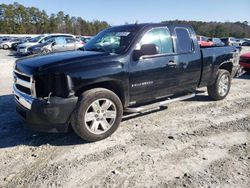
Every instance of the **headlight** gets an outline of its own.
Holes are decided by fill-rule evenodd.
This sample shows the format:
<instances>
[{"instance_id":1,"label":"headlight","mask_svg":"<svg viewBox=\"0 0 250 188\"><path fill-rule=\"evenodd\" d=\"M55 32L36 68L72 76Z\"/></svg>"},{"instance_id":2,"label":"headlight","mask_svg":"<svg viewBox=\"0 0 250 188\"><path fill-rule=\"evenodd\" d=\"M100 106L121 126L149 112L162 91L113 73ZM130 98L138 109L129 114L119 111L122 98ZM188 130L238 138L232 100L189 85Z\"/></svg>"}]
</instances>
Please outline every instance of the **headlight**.
<instances>
[{"instance_id":1,"label":"headlight","mask_svg":"<svg viewBox=\"0 0 250 188\"><path fill-rule=\"evenodd\" d=\"M70 88L68 79L69 79L66 75L62 74L52 74L50 75L46 75L36 76L34 77L36 84L35 83L37 97L48 97L48 96L51 92L51 96L63 97L63 98L68 96L70 92L71 89Z\"/></svg>"}]
</instances>

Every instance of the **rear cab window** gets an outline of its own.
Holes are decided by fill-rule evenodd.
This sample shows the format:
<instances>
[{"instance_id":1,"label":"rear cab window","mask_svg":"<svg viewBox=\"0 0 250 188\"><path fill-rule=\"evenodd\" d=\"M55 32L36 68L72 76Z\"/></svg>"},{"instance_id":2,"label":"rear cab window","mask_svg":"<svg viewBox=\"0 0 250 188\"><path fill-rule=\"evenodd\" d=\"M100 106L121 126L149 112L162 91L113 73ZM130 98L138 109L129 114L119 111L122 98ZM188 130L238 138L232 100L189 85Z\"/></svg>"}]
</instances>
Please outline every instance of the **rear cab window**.
<instances>
[{"instance_id":1,"label":"rear cab window","mask_svg":"<svg viewBox=\"0 0 250 188\"><path fill-rule=\"evenodd\" d=\"M193 39L192 41L191 36L189 30L185 28L180 27L176 27L178 28L175 28L175 30L177 38L177 53L189 53L193 52L194 48Z\"/></svg>"}]
</instances>

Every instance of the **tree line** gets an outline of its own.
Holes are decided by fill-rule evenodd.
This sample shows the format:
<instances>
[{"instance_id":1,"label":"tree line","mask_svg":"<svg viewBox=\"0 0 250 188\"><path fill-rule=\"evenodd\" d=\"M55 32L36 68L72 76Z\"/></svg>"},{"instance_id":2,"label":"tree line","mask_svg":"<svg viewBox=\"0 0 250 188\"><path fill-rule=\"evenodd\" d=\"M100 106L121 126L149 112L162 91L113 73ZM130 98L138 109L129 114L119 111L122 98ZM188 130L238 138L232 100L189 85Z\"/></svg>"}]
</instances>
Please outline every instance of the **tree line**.
<instances>
[{"instance_id":1,"label":"tree line","mask_svg":"<svg viewBox=\"0 0 250 188\"><path fill-rule=\"evenodd\" d=\"M12 4L0 4L0 34L29 34L52 33L71 33L77 35L94 35L105 28L110 27L110 25L105 21L101 21L97 20L93 21L87 21L80 17L76 17L65 14L62 10L55 14L48 15L44 10L40 10L35 7L26 7L16 2ZM250 27L248 21L242 22L234 22L236 23L228 22L223 23L219 22L212 22L190 21L172 20L174 21L163 21L163 23L167 22L169 23L188 24L192 25L195 30L197 34L206 36L211 37L227 37L231 36L239 38L250 38Z\"/></svg>"},{"instance_id":2,"label":"tree line","mask_svg":"<svg viewBox=\"0 0 250 188\"><path fill-rule=\"evenodd\" d=\"M20 4L15 2L15 3L7 5L8 4L0 4L0 33L5 34L29 34L52 33L71 33L77 35L94 35L105 28L109 27L108 22L95 20L96 21L87 21L80 17L71 17L70 15L66 14L62 11L58 12L57 14L53 14L49 15L43 10L42 11L37 8L33 7L26 7Z\"/></svg>"},{"instance_id":3,"label":"tree line","mask_svg":"<svg viewBox=\"0 0 250 188\"><path fill-rule=\"evenodd\" d=\"M210 37L216 37L220 38L225 37L247 38L250 38L250 27L248 22L247 21L241 22L233 22L235 23L229 22L222 23L220 22L209 22L193 21L189 21L175 20L173 21L165 21L162 23L168 23L183 24L187 24L192 26L196 32L197 34Z\"/></svg>"}]
</instances>

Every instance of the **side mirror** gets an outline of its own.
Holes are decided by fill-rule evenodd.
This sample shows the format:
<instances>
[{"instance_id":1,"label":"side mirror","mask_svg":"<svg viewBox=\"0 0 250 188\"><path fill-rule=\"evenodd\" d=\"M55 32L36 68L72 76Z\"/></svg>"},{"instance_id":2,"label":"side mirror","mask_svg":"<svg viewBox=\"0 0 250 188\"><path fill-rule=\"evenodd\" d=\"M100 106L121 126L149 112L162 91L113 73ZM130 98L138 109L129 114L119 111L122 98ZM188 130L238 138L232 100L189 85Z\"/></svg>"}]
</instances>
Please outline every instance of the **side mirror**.
<instances>
[{"instance_id":1,"label":"side mirror","mask_svg":"<svg viewBox=\"0 0 250 188\"><path fill-rule=\"evenodd\" d=\"M138 61L140 58L140 57L148 55L154 55L159 54L159 50L157 46L154 44L146 44L142 45L140 50L134 50L134 54L133 55L134 60Z\"/></svg>"},{"instance_id":2,"label":"side mirror","mask_svg":"<svg viewBox=\"0 0 250 188\"><path fill-rule=\"evenodd\" d=\"M56 44L56 42L54 42L50 45L55 46Z\"/></svg>"}]
</instances>

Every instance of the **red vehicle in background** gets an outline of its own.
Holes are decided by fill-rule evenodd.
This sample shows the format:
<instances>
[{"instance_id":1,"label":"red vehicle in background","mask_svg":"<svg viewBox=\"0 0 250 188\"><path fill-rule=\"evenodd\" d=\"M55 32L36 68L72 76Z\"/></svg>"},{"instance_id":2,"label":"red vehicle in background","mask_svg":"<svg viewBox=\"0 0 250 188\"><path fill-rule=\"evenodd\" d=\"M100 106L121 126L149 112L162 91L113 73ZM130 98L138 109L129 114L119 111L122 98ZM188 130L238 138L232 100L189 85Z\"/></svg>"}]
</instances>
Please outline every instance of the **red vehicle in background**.
<instances>
[{"instance_id":1,"label":"red vehicle in background","mask_svg":"<svg viewBox=\"0 0 250 188\"><path fill-rule=\"evenodd\" d=\"M244 67L244 69L250 71L250 52L248 53L242 54L240 57L240 65Z\"/></svg>"},{"instance_id":2,"label":"red vehicle in background","mask_svg":"<svg viewBox=\"0 0 250 188\"><path fill-rule=\"evenodd\" d=\"M211 40L210 41L208 37L202 36L197 36L197 38L198 42L201 47L209 47L214 45L214 44Z\"/></svg>"}]
</instances>

